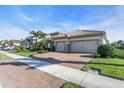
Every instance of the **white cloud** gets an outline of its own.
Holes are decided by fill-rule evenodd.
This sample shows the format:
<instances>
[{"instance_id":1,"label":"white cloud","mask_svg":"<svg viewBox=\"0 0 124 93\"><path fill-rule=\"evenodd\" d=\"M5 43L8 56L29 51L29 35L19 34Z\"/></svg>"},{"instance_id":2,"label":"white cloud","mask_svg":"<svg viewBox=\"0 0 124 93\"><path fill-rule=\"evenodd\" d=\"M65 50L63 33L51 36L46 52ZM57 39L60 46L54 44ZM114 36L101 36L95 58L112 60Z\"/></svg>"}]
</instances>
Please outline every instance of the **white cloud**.
<instances>
[{"instance_id":1,"label":"white cloud","mask_svg":"<svg viewBox=\"0 0 124 93\"><path fill-rule=\"evenodd\" d=\"M117 7L117 11L118 9L117 13L110 18L105 18L107 19L100 22L97 24L93 23L95 24L90 24L89 22L89 25L83 25L82 23L82 25L75 22L76 23L66 20L68 21L66 21L59 23L58 23L60 27L62 30L62 31L66 32L73 31L78 29L87 30L95 30L106 31L107 33L108 38L110 42L116 41L119 40L124 40L124 11L123 13L124 9L124 5L123 7Z\"/></svg>"},{"instance_id":2,"label":"white cloud","mask_svg":"<svg viewBox=\"0 0 124 93\"><path fill-rule=\"evenodd\" d=\"M108 19L107 19L103 22L102 22L97 26L95 27L98 28L102 29L106 31L107 31L108 35L108 38L110 41L111 42L119 40L124 40L124 11L123 13L124 9L124 6L118 6L117 9L117 13L115 15L114 14L112 18Z\"/></svg>"},{"instance_id":3,"label":"white cloud","mask_svg":"<svg viewBox=\"0 0 124 93\"><path fill-rule=\"evenodd\" d=\"M94 23L94 24L89 23L88 25L83 25L83 21L81 25L81 23L75 22L71 20L66 20L62 22L55 23L56 27L52 26L54 27L44 27L40 29L44 31L47 33L53 32L57 31L66 32L72 31L78 29L89 30L87 29L93 30L91 29L96 30L103 30L107 32L108 38L111 41L117 40L116 41L120 39L124 40L124 6L118 6L116 10L114 11L117 11L115 15L114 16L113 14L111 18L106 18L106 20L104 20L98 23L99 24ZM27 36L28 32L20 28L16 27L14 27L8 24L8 26L2 27L1 25L0 38L1 39L7 39L7 38L9 39L16 38L14 39L18 38L22 38ZM19 11L18 13L17 11L18 14L22 19L32 23L35 21L40 21L41 18L37 17L36 17L33 19L28 16L24 14ZM50 17L50 19L53 15L52 16L52 11L50 7L48 7L48 10L50 10L48 13L48 14ZM71 16L75 15L73 14L73 13L69 15ZM45 21L45 22L49 22L45 19L44 17ZM36 30L40 30L38 29L33 29ZM48 17L47 19L49 19Z\"/></svg>"},{"instance_id":4,"label":"white cloud","mask_svg":"<svg viewBox=\"0 0 124 93\"><path fill-rule=\"evenodd\" d=\"M116 41L119 40L124 40L124 6L117 6L115 10L114 9L115 14L110 17L112 18L106 18L106 19L102 21L97 24L96 23L92 24L89 23L89 25L79 25L81 26L76 25L75 28L85 29L102 30L107 32L107 35L110 42Z\"/></svg>"},{"instance_id":5,"label":"white cloud","mask_svg":"<svg viewBox=\"0 0 124 93\"><path fill-rule=\"evenodd\" d=\"M28 32L27 31L20 28L11 26L10 25L8 26L0 26L1 30L0 31L0 38L1 40L12 39L20 39L24 38L28 36Z\"/></svg>"},{"instance_id":6,"label":"white cloud","mask_svg":"<svg viewBox=\"0 0 124 93\"><path fill-rule=\"evenodd\" d=\"M23 18L25 20L30 22L34 22L34 20L22 13L19 13L19 16Z\"/></svg>"}]
</instances>

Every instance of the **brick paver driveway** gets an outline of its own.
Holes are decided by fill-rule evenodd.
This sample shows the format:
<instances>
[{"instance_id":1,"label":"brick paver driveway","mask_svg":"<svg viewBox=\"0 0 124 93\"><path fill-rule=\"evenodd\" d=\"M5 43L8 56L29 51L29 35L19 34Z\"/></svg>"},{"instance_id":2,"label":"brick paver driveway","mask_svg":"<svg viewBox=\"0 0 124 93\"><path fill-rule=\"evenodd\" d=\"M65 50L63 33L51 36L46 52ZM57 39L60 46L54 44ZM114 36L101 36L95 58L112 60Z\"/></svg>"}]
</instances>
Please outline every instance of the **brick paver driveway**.
<instances>
[{"instance_id":1,"label":"brick paver driveway","mask_svg":"<svg viewBox=\"0 0 124 93\"><path fill-rule=\"evenodd\" d=\"M63 53L53 52L49 52L47 53L40 54L33 56L33 57L43 60L48 61L53 63L58 64L69 67L77 69L80 69L91 60L94 55L95 54L87 53Z\"/></svg>"},{"instance_id":2,"label":"brick paver driveway","mask_svg":"<svg viewBox=\"0 0 124 93\"><path fill-rule=\"evenodd\" d=\"M35 88L46 87L44 88L51 87L60 87L65 81L61 79L49 74L35 68L31 68L31 67L23 63L15 61L15 60L11 61L0 61L0 85L3 87L12 87L16 88L14 87L24 88L22 87L27 88L31 88L31 87Z\"/></svg>"}]
</instances>

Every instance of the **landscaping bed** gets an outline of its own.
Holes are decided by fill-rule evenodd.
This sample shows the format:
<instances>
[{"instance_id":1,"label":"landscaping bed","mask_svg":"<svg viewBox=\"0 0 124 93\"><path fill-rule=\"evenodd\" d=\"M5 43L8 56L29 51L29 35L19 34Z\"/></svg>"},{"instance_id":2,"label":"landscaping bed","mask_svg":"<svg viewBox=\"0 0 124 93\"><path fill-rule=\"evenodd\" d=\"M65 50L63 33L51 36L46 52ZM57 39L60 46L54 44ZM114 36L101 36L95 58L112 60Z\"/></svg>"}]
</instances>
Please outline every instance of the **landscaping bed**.
<instances>
[{"instance_id":1,"label":"landscaping bed","mask_svg":"<svg viewBox=\"0 0 124 93\"><path fill-rule=\"evenodd\" d=\"M83 87L77 84L71 82L67 82L63 84L61 88L83 88Z\"/></svg>"},{"instance_id":2,"label":"landscaping bed","mask_svg":"<svg viewBox=\"0 0 124 93\"><path fill-rule=\"evenodd\" d=\"M85 66L82 70L83 70L87 71L91 69L96 70L98 70L101 75L103 75L119 79L124 80L124 50L120 50L116 49L115 52L115 57L113 58L94 58L93 61L92 59L90 63Z\"/></svg>"}]
</instances>

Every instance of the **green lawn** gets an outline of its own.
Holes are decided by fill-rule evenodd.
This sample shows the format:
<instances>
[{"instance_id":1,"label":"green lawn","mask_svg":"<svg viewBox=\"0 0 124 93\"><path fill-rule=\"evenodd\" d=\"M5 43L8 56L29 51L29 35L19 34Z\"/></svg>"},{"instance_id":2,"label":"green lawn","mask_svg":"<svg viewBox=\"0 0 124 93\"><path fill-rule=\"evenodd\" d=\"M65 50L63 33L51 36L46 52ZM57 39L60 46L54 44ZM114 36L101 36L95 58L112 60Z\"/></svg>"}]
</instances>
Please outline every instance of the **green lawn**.
<instances>
[{"instance_id":1,"label":"green lawn","mask_svg":"<svg viewBox=\"0 0 124 93\"><path fill-rule=\"evenodd\" d=\"M21 52L17 52L13 50L14 51L9 51L9 53L13 53L19 55L24 56L28 57L26 56L30 56L34 55L39 54L38 52L34 51Z\"/></svg>"},{"instance_id":2,"label":"green lawn","mask_svg":"<svg viewBox=\"0 0 124 93\"><path fill-rule=\"evenodd\" d=\"M12 50L8 52L11 53L19 55L28 57L29 56L36 55L42 53L49 52L47 50L43 50L35 51L29 51L21 52L17 52L16 50Z\"/></svg>"},{"instance_id":3,"label":"green lawn","mask_svg":"<svg viewBox=\"0 0 124 93\"><path fill-rule=\"evenodd\" d=\"M0 60L12 60L12 59L3 54L0 53Z\"/></svg>"},{"instance_id":4,"label":"green lawn","mask_svg":"<svg viewBox=\"0 0 124 93\"><path fill-rule=\"evenodd\" d=\"M67 82L63 84L61 88L83 88L83 87L77 84L71 82Z\"/></svg>"},{"instance_id":5,"label":"green lawn","mask_svg":"<svg viewBox=\"0 0 124 93\"><path fill-rule=\"evenodd\" d=\"M81 70L83 70L87 71L91 69L97 70L101 73L100 74L111 77L119 79L124 80L124 50L116 50L116 54L115 58L95 58L88 64Z\"/></svg>"},{"instance_id":6,"label":"green lawn","mask_svg":"<svg viewBox=\"0 0 124 93\"><path fill-rule=\"evenodd\" d=\"M124 50L117 50L116 48L115 52L117 57L120 58L124 59Z\"/></svg>"}]
</instances>

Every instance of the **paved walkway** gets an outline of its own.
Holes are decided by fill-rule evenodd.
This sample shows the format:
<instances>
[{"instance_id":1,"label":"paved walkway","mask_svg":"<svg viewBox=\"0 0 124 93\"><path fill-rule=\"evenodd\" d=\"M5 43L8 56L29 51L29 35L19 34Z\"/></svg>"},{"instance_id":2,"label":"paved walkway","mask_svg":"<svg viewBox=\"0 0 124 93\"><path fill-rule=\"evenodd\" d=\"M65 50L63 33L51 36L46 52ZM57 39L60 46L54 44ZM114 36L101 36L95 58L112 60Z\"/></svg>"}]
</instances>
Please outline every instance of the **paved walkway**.
<instances>
[{"instance_id":1,"label":"paved walkway","mask_svg":"<svg viewBox=\"0 0 124 93\"><path fill-rule=\"evenodd\" d=\"M29 66L28 65L21 62L18 62L14 60L7 60L9 61L5 60L7 61L0 61L0 87L7 88L58 88L62 86L66 81L57 77L54 76L50 74L45 72L38 69L33 68Z\"/></svg>"},{"instance_id":2,"label":"paved walkway","mask_svg":"<svg viewBox=\"0 0 124 93\"><path fill-rule=\"evenodd\" d=\"M17 60L18 61L22 62L31 66L39 69L52 75L68 81L70 81L81 85L85 87L100 88L100 87L102 88L106 88L110 87L115 88L113 87L117 88L119 87L120 88L124 88L124 81L119 80L103 76L98 75L91 73L86 72L71 68L67 67L54 64L52 64L48 62L43 61L34 59L33 58L20 56L13 54L1 51L1 53L2 53L12 58Z\"/></svg>"}]
</instances>

